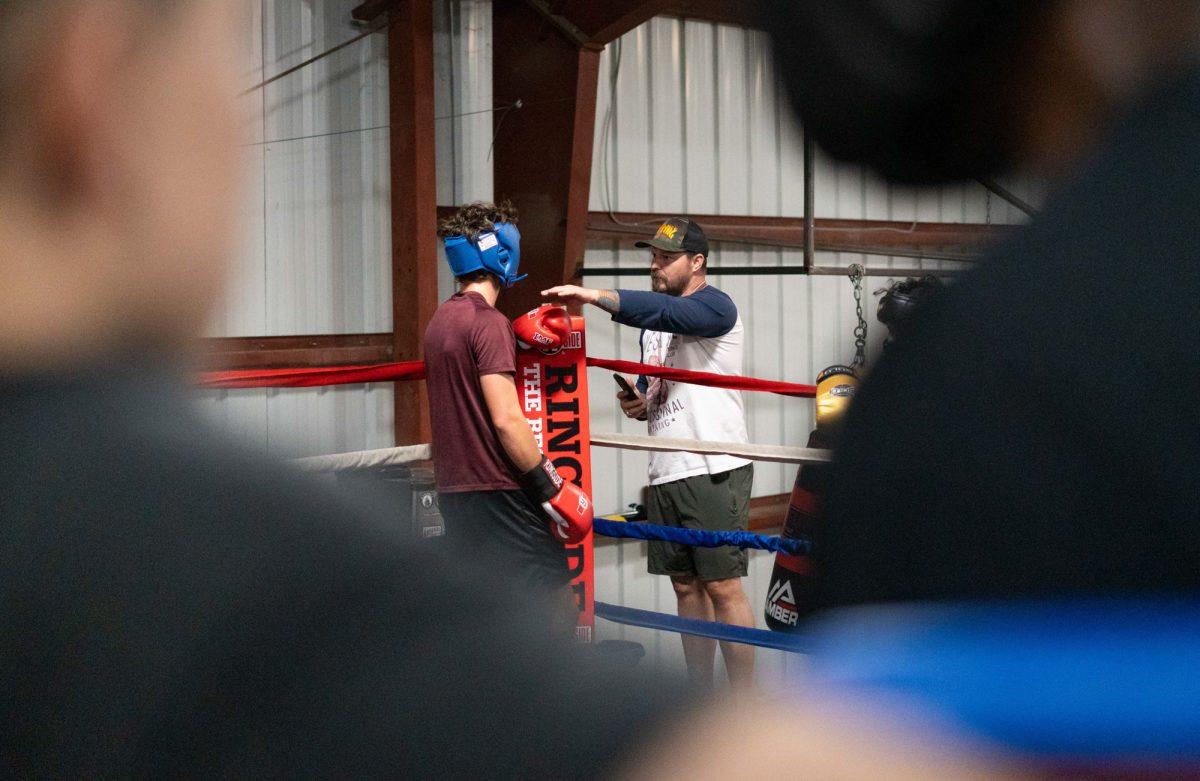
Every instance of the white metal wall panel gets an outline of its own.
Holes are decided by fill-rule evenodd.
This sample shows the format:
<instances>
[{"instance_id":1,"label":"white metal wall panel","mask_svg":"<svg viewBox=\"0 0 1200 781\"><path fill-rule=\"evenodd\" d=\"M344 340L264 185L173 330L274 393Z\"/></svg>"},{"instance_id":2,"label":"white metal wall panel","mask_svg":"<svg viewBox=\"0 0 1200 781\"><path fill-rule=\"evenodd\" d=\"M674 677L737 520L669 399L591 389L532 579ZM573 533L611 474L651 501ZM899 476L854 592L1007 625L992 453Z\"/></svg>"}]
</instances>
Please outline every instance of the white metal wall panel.
<instances>
[{"instance_id":1,"label":"white metal wall panel","mask_svg":"<svg viewBox=\"0 0 1200 781\"><path fill-rule=\"evenodd\" d=\"M772 61L767 34L727 25L660 17L632 31L607 49L602 57L591 205L592 210L712 213L735 215L800 216L804 211L801 133L786 104ZM834 277L715 277L713 281L736 300L748 330L746 373L809 382L822 366L852 358L854 311L849 282ZM922 190L893 186L860 169L817 155L815 204L818 217L999 223L1017 221L1017 211L975 184ZM811 403L752 394L747 397L748 421L754 441L795 443L804 439L811 424ZM726 266L801 264L800 252L728 244L714 246L714 263ZM637 356L636 331L612 327L605 316L587 312L595 355ZM644 264L644 254L613 245L590 244L585 261L591 267ZM822 252L817 263L844 267L856 262L904 268L942 263ZM764 464L756 476L756 495L789 491L793 470ZM632 472L596 497L601 507L617 507L634 500L641 481ZM877 348L883 330L874 319L874 290L886 284L886 278L869 278L865 283L864 310L871 326L871 345ZM645 288L645 281L599 277L588 284ZM625 476L630 458L608 453L600 461ZM610 405L611 381L597 382L594 406Z\"/></svg>"},{"instance_id":2,"label":"white metal wall panel","mask_svg":"<svg viewBox=\"0 0 1200 781\"><path fill-rule=\"evenodd\" d=\"M214 336L245 336L390 331L390 214L386 38L378 33L245 97L252 127L248 147L246 227L241 251L234 262L229 297L210 328ZM244 390L200 393L201 406L233 434L282 456L297 456L387 446L393 442L391 384L317 389ZM356 0L268 0L246 4L246 87L259 82L362 32L349 16Z\"/></svg>"},{"instance_id":3,"label":"white metal wall panel","mask_svg":"<svg viewBox=\"0 0 1200 781\"><path fill-rule=\"evenodd\" d=\"M266 291L264 133L263 97L260 91L252 91L239 97L244 129L243 163L244 167L240 241L228 273L226 295L214 314L208 329L212 336L257 335L266 332L265 303ZM244 441L263 447L267 437L267 408L265 391L247 390L226 392L201 392L196 394L199 408L226 431L238 434ZM255 2L241 5L239 52L241 56L239 90L247 90L264 80L263 39L263 3Z\"/></svg>"},{"instance_id":4,"label":"white metal wall panel","mask_svg":"<svg viewBox=\"0 0 1200 781\"><path fill-rule=\"evenodd\" d=\"M237 336L390 331L390 195L386 36L380 32L248 96L247 199L244 239L231 273L230 296L210 327L213 336ZM483 0L438 0L435 4L435 104L439 203L450 204L491 197L491 5ZM202 407L234 434L288 457L389 446L393 441L392 385L386 384L329 388L231 391L200 393ZM361 32L349 14L360 0L271 0L246 4L245 80L247 88ZM439 295L448 297L453 284L441 258L428 259L439 266Z\"/></svg>"},{"instance_id":5,"label":"white metal wall panel","mask_svg":"<svg viewBox=\"0 0 1200 781\"><path fill-rule=\"evenodd\" d=\"M438 201L442 205L454 205L476 200L488 199L492 196L493 174L490 155L493 130L491 14L491 0L439 0L435 5L435 97L436 105Z\"/></svg>"},{"instance_id":6,"label":"white metal wall panel","mask_svg":"<svg viewBox=\"0 0 1200 781\"><path fill-rule=\"evenodd\" d=\"M243 124L243 188L239 218L240 235L237 252L231 260L226 286L226 298L218 308L209 324L209 332L214 335L262 334L265 328L265 256L264 233L265 228L263 164L264 160L262 96L257 91L239 96L238 103ZM248 90L263 80L262 33L262 6L258 3L245 3L240 6L241 17L239 27L239 91Z\"/></svg>"},{"instance_id":7,"label":"white metal wall panel","mask_svg":"<svg viewBox=\"0 0 1200 781\"><path fill-rule=\"evenodd\" d=\"M267 86L263 94L266 168L266 334L307 334L373 332L390 330L390 216L386 36L380 32ZM350 17L355 0L273 1L265 6L264 72L275 74L362 32Z\"/></svg>"},{"instance_id":8,"label":"white metal wall panel","mask_svg":"<svg viewBox=\"0 0 1200 781\"><path fill-rule=\"evenodd\" d=\"M390 383L312 388L210 390L197 393L200 409L230 435L250 446L287 458L388 447L393 445L393 391Z\"/></svg>"},{"instance_id":9,"label":"white metal wall panel","mask_svg":"<svg viewBox=\"0 0 1200 781\"><path fill-rule=\"evenodd\" d=\"M491 158L493 131L491 0L436 0L435 5L435 107L437 141L437 204L449 206L493 198L493 170ZM444 300L454 292L453 279L439 249L439 257L429 260L439 265L439 299Z\"/></svg>"},{"instance_id":10,"label":"white metal wall panel","mask_svg":"<svg viewBox=\"0 0 1200 781\"><path fill-rule=\"evenodd\" d=\"M659 17L629 33L602 54L591 200L591 210L802 217L804 209L802 134L787 105L765 33L699 21ZM714 277L713 282L734 297L747 329L745 373L811 384L820 368L852 359L855 315L850 283L844 277L796 276ZM817 217L1010 224L1023 218L1018 211L975 184L922 189L893 186L857 167L834 161L817 150L814 200ZM601 599L671 613L675 607L669 581L645 573L645 544L605 542L597 546L597 590ZM753 442L804 445L813 424L811 401L746 393L747 422ZM640 500L646 473L645 455L597 448L593 453L596 507L604 513ZM587 309L590 354L637 360L637 330L614 325L603 312ZM645 433L644 425L624 418L614 400L615 388L607 372L592 371L593 429ZM801 251L714 243L713 263L725 266L801 265ZM674 635L601 626L647 645L652 664L679 665L683 659ZM613 242L588 244L586 265L593 268L645 265L646 253ZM857 262L877 267L939 267L942 262L818 252L817 265L844 266ZM792 466L756 464L754 493L759 496L789 492L796 472ZM752 551L747 590L756 613L762 609L773 556ZM888 284L887 278L873 277L864 281L863 309L869 324L869 355L877 354L884 330L874 318L875 290ZM589 286L647 289L648 278L589 277ZM760 675L770 678L785 668L785 655L761 652ZM1004 184L1029 200L1039 195L1031 183L1016 178Z\"/></svg>"}]
</instances>

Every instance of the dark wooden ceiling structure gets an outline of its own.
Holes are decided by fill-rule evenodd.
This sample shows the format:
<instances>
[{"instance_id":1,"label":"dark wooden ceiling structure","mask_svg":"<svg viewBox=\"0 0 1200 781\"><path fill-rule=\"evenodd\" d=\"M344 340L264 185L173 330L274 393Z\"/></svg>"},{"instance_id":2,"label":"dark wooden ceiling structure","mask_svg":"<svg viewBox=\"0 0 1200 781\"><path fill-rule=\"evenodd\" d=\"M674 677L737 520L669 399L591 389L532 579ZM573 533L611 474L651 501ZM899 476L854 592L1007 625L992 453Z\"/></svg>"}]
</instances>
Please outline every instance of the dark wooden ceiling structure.
<instances>
[{"instance_id":1,"label":"dark wooden ceiling structure","mask_svg":"<svg viewBox=\"0 0 1200 781\"><path fill-rule=\"evenodd\" d=\"M734 0L495 0L493 7L493 97L498 106L522 101L522 109L495 113L494 192L497 199L511 198L521 213L522 267L530 278L504 295L499 306L512 317L537 305L541 288L578 279L587 241L633 242L641 233L621 223L651 223L665 215L588 213L600 54L606 45L657 14L757 27L753 3ZM354 18L385 30L389 43L393 333L215 339L206 341L206 369L226 369L366 363L420 358L423 330L437 305L437 221L434 114L433 0L367 0L353 10ZM801 218L698 216L712 240L804 249L807 240L805 272L820 273L810 264L814 249L927 258L932 251L961 255L993 232L990 226L813 219L810 200L807 221ZM423 383L397 383L395 409L397 445L429 441L428 404Z\"/></svg>"}]
</instances>

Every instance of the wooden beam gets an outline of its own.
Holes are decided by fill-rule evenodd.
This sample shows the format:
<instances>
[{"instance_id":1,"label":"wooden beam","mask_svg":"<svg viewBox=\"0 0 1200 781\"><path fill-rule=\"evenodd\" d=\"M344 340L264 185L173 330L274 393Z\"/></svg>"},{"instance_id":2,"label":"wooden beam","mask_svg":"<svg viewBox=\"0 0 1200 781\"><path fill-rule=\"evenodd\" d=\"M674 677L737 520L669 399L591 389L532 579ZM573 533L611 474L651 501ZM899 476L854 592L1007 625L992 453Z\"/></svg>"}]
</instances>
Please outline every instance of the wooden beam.
<instances>
[{"instance_id":1,"label":"wooden beam","mask_svg":"<svg viewBox=\"0 0 1200 781\"><path fill-rule=\"evenodd\" d=\"M758 9L759 3L739 0L674 0L661 13L665 15L681 16L686 18L756 29L766 29L766 25Z\"/></svg>"},{"instance_id":2,"label":"wooden beam","mask_svg":"<svg viewBox=\"0 0 1200 781\"><path fill-rule=\"evenodd\" d=\"M608 0L601 2L594 0L526 0L538 4L555 17L556 24L566 25L593 46L604 46L656 16L674 16L752 28L762 28L763 24L756 7L757 3L734 0Z\"/></svg>"},{"instance_id":3,"label":"wooden beam","mask_svg":"<svg viewBox=\"0 0 1200 781\"><path fill-rule=\"evenodd\" d=\"M392 7L397 4L397 0L367 0L351 10L351 17L357 21L367 23L375 21L377 18L389 12Z\"/></svg>"},{"instance_id":4,"label":"wooden beam","mask_svg":"<svg viewBox=\"0 0 1200 781\"><path fill-rule=\"evenodd\" d=\"M562 32L579 39L579 45L604 46L655 16L674 16L759 29L764 29L764 24L755 7L755 3L735 0L579 0L524 0L543 12ZM352 10L351 17L360 22L371 22L389 10L397 0L367 0ZM500 3L516 0L495 0Z\"/></svg>"},{"instance_id":5,"label":"wooden beam","mask_svg":"<svg viewBox=\"0 0 1200 781\"><path fill-rule=\"evenodd\" d=\"M595 45L604 46L653 17L667 11L673 4L670 0L607 0L603 3L592 0L561 0L551 5L554 11L584 33L589 41Z\"/></svg>"},{"instance_id":6,"label":"wooden beam","mask_svg":"<svg viewBox=\"0 0 1200 781\"><path fill-rule=\"evenodd\" d=\"M790 499L790 494L778 494L769 496L755 497L750 500L750 515L748 529L755 531L778 530L782 529L786 516Z\"/></svg>"},{"instance_id":7,"label":"wooden beam","mask_svg":"<svg viewBox=\"0 0 1200 781\"><path fill-rule=\"evenodd\" d=\"M972 224L837 219L815 219L816 250L848 252L875 250L880 248L941 250L952 249L964 250L1003 236L1010 226ZM804 246L804 218L713 215L688 215L702 227L710 240L798 249ZM592 241L611 241L628 242L645 239L668 214L622 212L611 215L605 212L591 212L588 218L587 240Z\"/></svg>"},{"instance_id":8,"label":"wooden beam","mask_svg":"<svg viewBox=\"0 0 1200 781\"><path fill-rule=\"evenodd\" d=\"M382 363L393 360L394 338L393 333L211 338L200 342L200 368L205 371L251 370L277 368L305 368L327 366Z\"/></svg>"},{"instance_id":9,"label":"wooden beam","mask_svg":"<svg viewBox=\"0 0 1200 781\"><path fill-rule=\"evenodd\" d=\"M433 34L433 0L394 0L389 8L393 23L389 27L390 156L391 178L393 358L398 361L421 359L424 330L437 306L436 172L435 159ZM425 383L401 383L395 387L395 436L397 445L430 441L428 401Z\"/></svg>"},{"instance_id":10,"label":"wooden beam","mask_svg":"<svg viewBox=\"0 0 1200 781\"><path fill-rule=\"evenodd\" d=\"M579 67L575 81L574 119L572 127L570 168L567 173L567 205L565 219L564 249L560 277L564 281L575 280L575 270L583 260L586 246L590 192L600 56L600 51L579 51Z\"/></svg>"},{"instance_id":11,"label":"wooden beam","mask_svg":"<svg viewBox=\"0 0 1200 781\"><path fill-rule=\"evenodd\" d=\"M837 252L953 260L971 260L984 244L1001 238L1015 226L966 223L918 223L894 221L845 219L816 219L816 250ZM710 240L800 250L804 248L804 218L709 215L691 215L704 228ZM599 244L615 242L628 244L646 238L667 215L624 212L589 212L585 241ZM455 207L438 206L438 219L454 214Z\"/></svg>"},{"instance_id":12,"label":"wooden beam","mask_svg":"<svg viewBox=\"0 0 1200 781\"><path fill-rule=\"evenodd\" d=\"M510 199L518 209L522 241L521 271L530 278L501 295L498 307L511 317L540 304L540 289L571 280L582 258L587 236L587 203L590 183L600 51L577 46L546 21L542 11L524 2L502 0L493 4L493 99L499 106L521 100L525 107L495 114L494 190L497 200Z\"/></svg>"},{"instance_id":13,"label":"wooden beam","mask_svg":"<svg viewBox=\"0 0 1200 781\"><path fill-rule=\"evenodd\" d=\"M569 19L561 15L548 0L524 0L524 2L537 12L563 35L569 43L582 48L601 48L590 43L590 39L586 32L579 28Z\"/></svg>"},{"instance_id":14,"label":"wooden beam","mask_svg":"<svg viewBox=\"0 0 1200 781\"><path fill-rule=\"evenodd\" d=\"M1015 226L972 223L939 223L821 218L815 220L817 240L825 239L827 243L869 247L910 245L951 249L969 247L1001 237ZM765 242L791 247L793 242L803 243L803 217L778 217L711 215L689 215L704 227L710 239L719 234L725 242L757 238ZM598 242L638 240L652 234L658 224L671 214L593 211L588 213L586 240ZM454 215L456 206L437 206L438 220Z\"/></svg>"}]
</instances>

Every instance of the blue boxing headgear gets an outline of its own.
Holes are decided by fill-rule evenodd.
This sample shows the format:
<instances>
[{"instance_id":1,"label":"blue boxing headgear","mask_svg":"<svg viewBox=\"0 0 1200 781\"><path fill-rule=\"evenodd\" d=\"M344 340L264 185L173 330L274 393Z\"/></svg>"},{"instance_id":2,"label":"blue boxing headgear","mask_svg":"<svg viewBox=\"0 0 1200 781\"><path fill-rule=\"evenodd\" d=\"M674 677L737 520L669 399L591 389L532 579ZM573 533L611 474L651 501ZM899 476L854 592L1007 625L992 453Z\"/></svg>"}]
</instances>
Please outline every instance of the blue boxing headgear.
<instances>
[{"instance_id":1,"label":"blue boxing headgear","mask_svg":"<svg viewBox=\"0 0 1200 781\"><path fill-rule=\"evenodd\" d=\"M504 222L496 224L494 231L480 233L474 243L467 236L450 236L443 239L446 257L453 275L457 277L479 270L485 270L499 277L504 288L510 287L528 275L518 275L520 252L520 233L514 223Z\"/></svg>"}]
</instances>

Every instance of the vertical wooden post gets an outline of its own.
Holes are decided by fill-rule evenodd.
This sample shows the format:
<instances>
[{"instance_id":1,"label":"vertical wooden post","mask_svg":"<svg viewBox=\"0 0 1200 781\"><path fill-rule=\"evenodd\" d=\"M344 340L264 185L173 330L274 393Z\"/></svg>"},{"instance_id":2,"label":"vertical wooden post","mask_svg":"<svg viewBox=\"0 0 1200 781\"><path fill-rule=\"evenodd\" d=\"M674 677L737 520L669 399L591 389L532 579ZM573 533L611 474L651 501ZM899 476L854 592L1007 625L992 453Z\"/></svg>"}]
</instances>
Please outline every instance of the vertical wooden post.
<instances>
[{"instance_id":1,"label":"vertical wooden post","mask_svg":"<svg viewBox=\"0 0 1200 781\"><path fill-rule=\"evenodd\" d=\"M600 46L568 40L531 5L520 2L496 2L493 6L493 95L497 105L511 105L520 100L523 107L497 112L494 154L495 198L512 200L518 210L522 240L521 271L530 277L502 295L498 306L511 317L538 305L542 288L573 280L576 267L582 262L586 237Z\"/></svg>"},{"instance_id":2,"label":"vertical wooden post","mask_svg":"<svg viewBox=\"0 0 1200 781\"><path fill-rule=\"evenodd\" d=\"M438 248L436 234L436 185L434 108L433 19L432 0L398 0L388 11L393 16L388 30L389 52L390 139L392 252L392 299L394 356L397 361L421 359L423 332L437 306ZM395 444L412 444L430 441L429 406L425 383L395 383Z\"/></svg>"}]
</instances>

